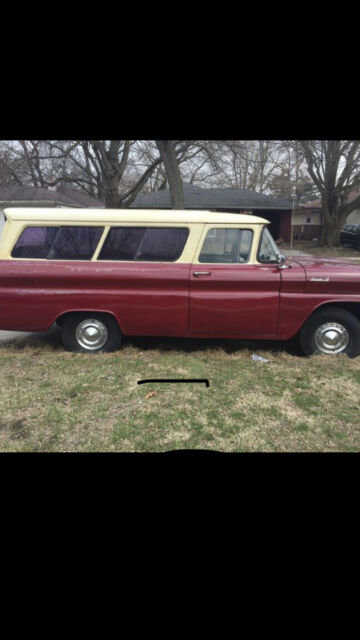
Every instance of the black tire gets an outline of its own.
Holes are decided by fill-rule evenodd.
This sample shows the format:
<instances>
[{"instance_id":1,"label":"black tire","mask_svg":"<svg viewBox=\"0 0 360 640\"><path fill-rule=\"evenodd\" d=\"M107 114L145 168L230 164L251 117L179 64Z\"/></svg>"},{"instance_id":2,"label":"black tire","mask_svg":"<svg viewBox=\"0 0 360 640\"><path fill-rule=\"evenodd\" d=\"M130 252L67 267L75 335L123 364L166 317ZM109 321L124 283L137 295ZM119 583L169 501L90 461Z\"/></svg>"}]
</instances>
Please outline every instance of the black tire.
<instances>
[{"instance_id":1,"label":"black tire","mask_svg":"<svg viewBox=\"0 0 360 640\"><path fill-rule=\"evenodd\" d=\"M64 346L68 351L77 352L94 353L115 351L121 346L122 340L122 335L117 322L112 316L106 314L92 313L76 313L68 315L64 320L61 329L61 338Z\"/></svg>"},{"instance_id":2,"label":"black tire","mask_svg":"<svg viewBox=\"0 0 360 640\"><path fill-rule=\"evenodd\" d=\"M357 357L360 353L360 321L349 311L339 308L332 308L324 309L314 313L303 326L299 335L300 344L303 351L306 355L310 355L314 353L322 353L334 355L341 353L346 354L351 358ZM323 348L319 348L319 344L323 345Z\"/></svg>"}]
</instances>

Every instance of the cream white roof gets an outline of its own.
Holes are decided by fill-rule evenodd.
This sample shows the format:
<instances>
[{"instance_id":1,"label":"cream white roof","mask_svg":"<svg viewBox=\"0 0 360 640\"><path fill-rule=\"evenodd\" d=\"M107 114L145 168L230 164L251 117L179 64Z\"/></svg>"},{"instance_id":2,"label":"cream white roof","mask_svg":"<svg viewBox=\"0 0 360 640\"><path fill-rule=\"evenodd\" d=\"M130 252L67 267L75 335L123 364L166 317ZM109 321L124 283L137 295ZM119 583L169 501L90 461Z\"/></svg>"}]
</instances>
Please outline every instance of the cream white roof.
<instances>
[{"instance_id":1,"label":"cream white roof","mask_svg":"<svg viewBox=\"0 0 360 640\"><path fill-rule=\"evenodd\" d=\"M28 222L54 222L58 221L71 222L99 222L103 224L120 222L153 223L159 222L180 223L253 224L261 224L269 222L262 218L251 215L192 210L179 210L127 209L95 209L51 208L39 208L28 207L24 208L6 208L4 212L9 220L22 220Z\"/></svg>"}]
</instances>

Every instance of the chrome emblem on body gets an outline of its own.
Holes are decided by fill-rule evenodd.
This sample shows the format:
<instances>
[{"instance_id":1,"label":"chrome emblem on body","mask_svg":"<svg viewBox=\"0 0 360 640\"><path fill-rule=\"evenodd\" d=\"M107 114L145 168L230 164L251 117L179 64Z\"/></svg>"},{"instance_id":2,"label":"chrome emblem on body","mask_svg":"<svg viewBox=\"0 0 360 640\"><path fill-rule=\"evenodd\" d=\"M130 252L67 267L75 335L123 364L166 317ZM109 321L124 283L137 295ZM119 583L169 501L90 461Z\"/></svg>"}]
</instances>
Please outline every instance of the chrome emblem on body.
<instances>
[{"instance_id":1,"label":"chrome emblem on body","mask_svg":"<svg viewBox=\"0 0 360 640\"><path fill-rule=\"evenodd\" d=\"M325 278L319 277L313 277L309 279L311 280L309 281L316 282L326 282L330 281L330 278L328 277L323 277Z\"/></svg>"}]
</instances>

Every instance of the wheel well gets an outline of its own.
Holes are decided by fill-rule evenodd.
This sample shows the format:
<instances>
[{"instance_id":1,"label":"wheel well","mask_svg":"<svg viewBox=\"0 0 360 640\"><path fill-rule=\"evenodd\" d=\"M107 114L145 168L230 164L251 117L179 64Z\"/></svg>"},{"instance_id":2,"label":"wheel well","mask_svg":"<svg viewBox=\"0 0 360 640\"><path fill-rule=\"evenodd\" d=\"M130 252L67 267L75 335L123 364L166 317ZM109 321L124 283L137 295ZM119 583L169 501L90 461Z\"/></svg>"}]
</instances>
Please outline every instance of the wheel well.
<instances>
[{"instance_id":1,"label":"wheel well","mask_svg":"<svg viewBox=\"0 0 360 640\"><path fill-rule=\"evenodd\" d=\"M350 312L360 321L360 302L342 302L333 302L325 303L319 306L304 320L302 322L298 329L291 339L297 339L301 331L308 321L315 315L319 312L326 310L337 309L342 309L346 310Z\"/></svg>"},{"instance_id":2,"label":"wheel well","mask_svg":"<svg viewBox=\"0 0 360 640\"><path fill-rule=\"evenodd\" d=\"M342 302L338 301L340 302L327 303L320 306L309 316L309 318L317 312L329 309L334 309L334 308L346 310L350 312L360 321L360 302Z\"/></svg>"},{"instance_id":3,"label":"wheel well","mask_svg":"<svg viewBox=\"0 0 360 640\"><path fill-rule=\"evenodd\" d=\"M121 331L121 326L120 326L118 321L114 314L110 312L104 312L92 310L86 311L88 310L80 310L78 311L73 311L65 312L56 318L55 322L57 326L58 326L62 327L65 319L70 316L76 315L91 314L89 315L94 314L103 316L107 316L111 317L116 321L119 326L119 327Z\"/></svg>"}]
</instances>

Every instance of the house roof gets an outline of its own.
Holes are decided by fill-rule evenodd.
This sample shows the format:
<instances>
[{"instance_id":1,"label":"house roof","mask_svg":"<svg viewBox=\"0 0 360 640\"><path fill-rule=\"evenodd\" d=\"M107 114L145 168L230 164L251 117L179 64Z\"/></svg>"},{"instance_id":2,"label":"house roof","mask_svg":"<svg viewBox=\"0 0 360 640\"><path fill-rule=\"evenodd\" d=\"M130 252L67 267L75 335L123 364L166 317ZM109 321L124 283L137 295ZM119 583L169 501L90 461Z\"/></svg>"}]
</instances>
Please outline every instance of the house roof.
<instances>
[{"instance_id":1,"label":"house roof","mask_svg":"<svg viewBox=\"0 0 360 640\"><path fill-rule=\"evenodd\" d=\"M105 207L102 201L76 189L61 185L55 190L37 187L27 186L7 187L0 190L0 203L6 203L8 207L13 203L22 202L35 203L44 202L44 204L51 203L73 207Z\"/></svg>"},{"instance_id":2,"label":"house roof","mask_svg":"<svg viewBox=\"0 0 360 640\"><path fill-rule=\"evenodd\" d=\"M244 189L223 188L221 189L217 188L205 189L191 184L183 183L185 208L198 209L232 209L236 210L243 209L250 209L254 210L259 209L292 209L292 201L278 198L271 196ZM131 207L136 208L171 208L169 188L146 195L137 197Z\"/></svg>"},{"instance_id":3,"label":"house roof","mask_svg":"<svg viewBox=\"0 0 360 640\"><path fill-rule=\"evenodd\" d=\"M310 201L305 203L301 205L303 208L310 209L320 209L322 208L321 199L315 199L317 200ZM354 189L354 190L350 192L348 197L346 201L351 202L360 195L360 189Z\"/></svg>"},{"instance_id":4,"label":"house roof","mask_svg":"<svg viewBox=\"0 0 360 640\"><path fill-rule=\"evenodd\" d=\"M317 199L315 200L300 204L299 206L303 209L321 209L322 205L321 204L321 199Z\"/></svg>"}]
</instances>

